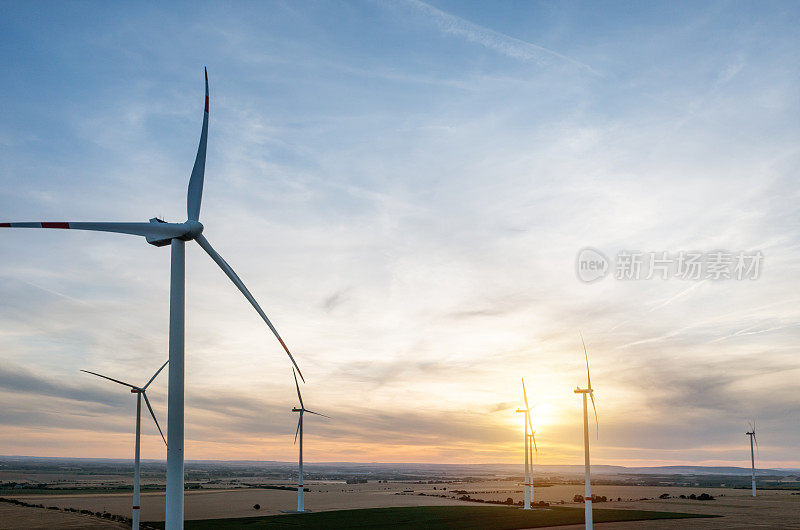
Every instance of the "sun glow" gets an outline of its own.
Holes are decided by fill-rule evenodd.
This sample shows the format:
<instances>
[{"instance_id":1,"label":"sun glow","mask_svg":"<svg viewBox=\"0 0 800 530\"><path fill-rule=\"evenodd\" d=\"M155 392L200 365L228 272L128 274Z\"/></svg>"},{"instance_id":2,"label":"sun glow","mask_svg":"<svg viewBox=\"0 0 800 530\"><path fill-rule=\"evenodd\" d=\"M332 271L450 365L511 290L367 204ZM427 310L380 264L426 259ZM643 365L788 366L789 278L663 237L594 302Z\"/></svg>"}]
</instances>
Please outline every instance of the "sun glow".
<instances>
[{"instance_id":1,"label":"sun glow","mask_svg":"<svg viewBox=\"0 0 800 530\"><path fill-rule=\"evenodd\" d=\"M531 421L534 432L538 432L544 425L545 429L549 425L553 425L554 423L558 423L556 419L557 417L555 407L548 403L540 403L532 406L531 415Z\"/></svg>"}]
</instances>

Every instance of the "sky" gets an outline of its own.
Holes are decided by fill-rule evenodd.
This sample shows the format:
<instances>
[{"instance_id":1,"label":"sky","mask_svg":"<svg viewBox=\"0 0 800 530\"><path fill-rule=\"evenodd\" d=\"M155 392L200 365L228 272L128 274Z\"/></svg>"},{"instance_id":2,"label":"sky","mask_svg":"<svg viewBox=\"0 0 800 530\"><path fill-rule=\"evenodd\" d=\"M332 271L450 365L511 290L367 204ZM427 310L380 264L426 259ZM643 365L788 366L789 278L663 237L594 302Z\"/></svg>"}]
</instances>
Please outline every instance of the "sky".
<instances>
[{"instance_id":1,"label":"sky","mask_svg":"<svg viewBox=\"0 0 800 530\"><path fill-rule=\"evenodd\" d=\"M749 465L748 421L757 421L760 467L798 467L800 340L800 225L798 220L800 5L793 2L486 2L400 0L160 4L0 2L0 98L0 221L184 221L186 188L201 130L204 65L209 69L211 107L203 209L204 235L241 276L291 348L308 382L302 388L305 405L332 418L307 417L305 455L307 461L508 463L522 460L522 376L532 403L540 465L582 463L582 408L574 387L587 385L581 335L588 349L599 424L591 439L593 463L624 465ZM0 455L132 458L135 398L122 387L78 371L83 368L142 385L167 358L169 252L129 235L2 229L0 241ZM204 252L192 243L187 246L186 377L186 459L293 460L296 398L289 361L263 322ZM757 273L743 279L677 276L626 279L621 256L686 253L759 256ZM584 282L576 258L588 246L608 258L607 276ZM150 419L144 418L142 457L165 459L165 449ZM162 426L166 424L166 371L148 391Z\"/></svg>"}]
</instances>

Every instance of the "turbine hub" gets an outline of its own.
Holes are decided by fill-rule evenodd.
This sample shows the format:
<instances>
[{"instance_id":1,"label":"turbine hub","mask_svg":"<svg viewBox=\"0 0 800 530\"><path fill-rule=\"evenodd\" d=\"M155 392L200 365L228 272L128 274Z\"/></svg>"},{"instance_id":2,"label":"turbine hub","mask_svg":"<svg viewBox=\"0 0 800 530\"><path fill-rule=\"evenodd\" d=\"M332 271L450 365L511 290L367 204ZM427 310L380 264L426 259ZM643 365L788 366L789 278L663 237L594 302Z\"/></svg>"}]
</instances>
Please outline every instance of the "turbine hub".
<instances>
[{"instance_id":1,"label":"turbine hub","mask_svg":"<svg viewBox=\"0 0 800 530\"><path fill-rule=\"evenodd\" d=\"M187 229L187 231L181 239L188 240L193 240L197 238L202 232L204 228L202 224L198 221L193 220L189 220L184 223Z\"/></svg>"}]
</instances>

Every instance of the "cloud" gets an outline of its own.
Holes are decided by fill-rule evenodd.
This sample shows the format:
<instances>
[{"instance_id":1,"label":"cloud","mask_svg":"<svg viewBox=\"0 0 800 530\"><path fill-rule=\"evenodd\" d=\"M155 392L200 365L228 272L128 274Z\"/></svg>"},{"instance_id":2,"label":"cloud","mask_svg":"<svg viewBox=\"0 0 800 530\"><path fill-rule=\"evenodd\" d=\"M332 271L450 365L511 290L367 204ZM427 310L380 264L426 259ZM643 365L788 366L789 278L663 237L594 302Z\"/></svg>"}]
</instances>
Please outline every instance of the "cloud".
<instances>
[{"instance_id":1,"label":"cloud","mask_svg":"<svg viewBox=\"0 0 800 530\"><path fill-rule=\"evenodd\" d=\"M341 305L345 303L349 297L350 289L341 289L334 292L323 300L321 306L326 312L330 312L334 310Z\"/></svg>"},{"instance_id":2,"label":"cloud","mask_svg":"<svg viewBox=\"0 0 800 530\"><path fill-rule=\"evenodd\" d=\"M497 412L507 410L514 407L518 405L518 403L514 401L508 401L506 402L500 402L495 404L489 408L489 412Z\"/></svg>"},{"instance_id":3,"label":"cloud","mask_svg":"<svg viewBox=\"0 0 800 530\"><path fill-rule=\"evenodd\" d=\"M96 389L86 382L83 387L76 384L69 384L55 378L50 378L37 375L25 368L6 365L0 367L0 391L12 392L16 394L30 394L53 397L85 402L90 402L112 406L116 406L121 402L118 393ZM79 378L83 375L76 374L72 380Z\"/></svg>"}]
</instances>

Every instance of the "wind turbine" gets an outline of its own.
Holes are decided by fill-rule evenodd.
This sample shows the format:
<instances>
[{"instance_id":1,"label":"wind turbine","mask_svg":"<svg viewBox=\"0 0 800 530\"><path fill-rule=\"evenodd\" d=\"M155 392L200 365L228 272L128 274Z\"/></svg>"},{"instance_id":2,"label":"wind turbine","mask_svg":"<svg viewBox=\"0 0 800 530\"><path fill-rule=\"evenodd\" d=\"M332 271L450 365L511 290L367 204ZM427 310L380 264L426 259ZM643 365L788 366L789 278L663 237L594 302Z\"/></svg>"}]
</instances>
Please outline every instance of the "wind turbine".
<instances>
[{"instance_id":1,"label":"wind turbine","mask_svg":"<svg viewBox=\"0 0 800 530\"><path fill-rule=\"evenodd\" d=\"M94 372L86 370L80 370L87 373L112 381L124 386L130 387L130 392L137 395L136 425L134 467L133 497L132 516L132 530L139 530L140 512L140 449L141 417L141 403L143 398L165 444L167 443L148 398L147 399L146 390L167 364L169 360L161 366L144 386L140 387Z\"/></svg>"},{"instance_id":2,"label":"wind turbine","mask_svg":"<svg viewBox=\"0 0 800 530\"><path fill-rule=\"evenodd\" d=\"M296 375L293 367L293 375L296 386L298 398L300 402L300 408L293 407L292 412L299 412L299 418L295 438L295 443L297 443L299 434L299 461L298 484L298 512L304 512L304 506L303 463L303 414L307 412L311 414L319 415L328 418L329 416L306 409L305 410Z\"/></svg>"},{"instance_id":3,"label":"wind turbine","mask_svg":"<svg viewBox=\"0 0 800 530\"><path fill-rule=\"evenodd\" d=\"M208 76L205 72L205 105L200 140L192 172L189 180L187 198L187 220L182 223L170 223L154 217L147 222L10 222L0 223L0 228L36 228L85 230L117 233L141 236L149 243L158 247L171 245L169 344L168 416L168 442L165 529L170 530L182 529L184 512L184 384L185 242L195 240L218 265L255 309L275 336L287 354L303 380L302 374L287 346L253 296L233 269L212 247L202 233L204 228L199 219L203 187L207 141L209 110Z\"/></svg>"},{"instance_id":4,"label":"wind turbine","mask_svg":"<svg viewBox=\"0 0 800 530\"><path fill-rule=\"evenodd\" d=\"M592 500L591 491L590 468L589 435L588 419L587 400L587 393L591 399L595 415L597 426L597 414L594 400L589 371L588 355L585 344L581 333L581 338L585 355L587 371L587 389L582 389L578 386L573 392L577 394L582 394L583 402L584 451L585 455L585 493L584 497L585 507L585 526L587 530L593 528L592 513ZM598 439L599 437L599 425L598 427Z\"/></svg>"},{"instance_id":5,"label":"wind turbine","mask_svg":"<svg viewBox=\"0 0 800 530\"><path fill-rule=\"evenodd\" d=\"M524 495L523 509L530 510L534 495L533 486L533 451L531 445L532 440L535 447L535 435L530 417L531 413L531 409L528 402L524 382L524 378L522 378L522 386L525 405L526 409L517 409L516 412L525 414L524 421L525 433L524 438L525 466L523 487ZM536 448L537 453L539 448Z\"/></svg>"},{"instance_id":6,"label":"wind turbine","mask_svg":"<svg viewBox=\"0 0 800 530\"><path fill-rule=\"evenodd\" d=\"M752 496L756 498L756 480L755 476L754 455L754 441L757 449L758 446L756 436L755 422L750 424L751 428L749 432L746 432L750 439L751 459L751 474Z\"/></svg>"}]
</instances>

